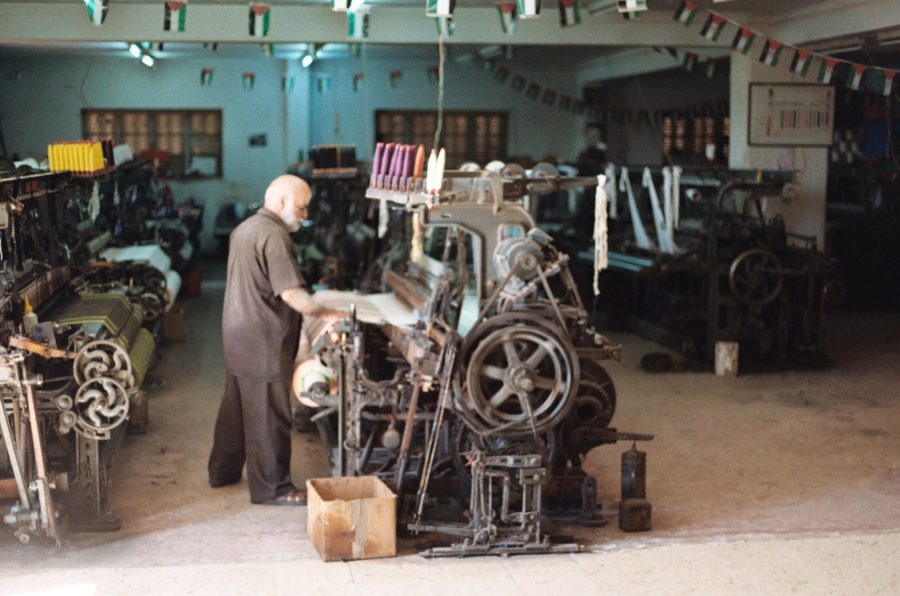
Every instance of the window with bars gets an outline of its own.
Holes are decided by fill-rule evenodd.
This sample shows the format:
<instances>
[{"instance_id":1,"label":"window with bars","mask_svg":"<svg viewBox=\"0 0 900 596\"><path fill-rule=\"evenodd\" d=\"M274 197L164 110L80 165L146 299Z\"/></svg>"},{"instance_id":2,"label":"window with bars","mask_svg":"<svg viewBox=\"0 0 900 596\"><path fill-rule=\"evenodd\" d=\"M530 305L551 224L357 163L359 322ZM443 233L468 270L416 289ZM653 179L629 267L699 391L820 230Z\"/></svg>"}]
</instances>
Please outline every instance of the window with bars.
<instances>
[{"instance_id":1,"label":"window with bars","mask_svg":"<svg viewBox=\"0 0 900 596\"><path fill-rule=\"evenodd\" d=\"M508 114L504 112L445 111L440 142L446 151L448 168L457 168L464 162L473 161L483 166L492 160L505 159L507 154ZM415 144L423 144L428 152L432 147L437 120L437 113L433 111L418 111L378 110L376 114L376 133L378 142Z\"/></svg>"},{"instance_id":2,"label":"window with bars","mask_svg":"<svg viewBox=\"0 0 900 596\"><path fill-rule=\"evenodd\" d=\"M174 177L222 177L222 110L133 110L111 109L83 109L82 114L83 138L93 140L112 139L117 144L128 143L136 155L145 152L157 154L168 154L170 168Z\"/></svg>"},{"instance_id":3,"label":"window with bars","mask_svg":"<svg viewBox=\"0 0 900 596\"><path fill-rule=\"evenodd\" d=\"M706 147L711 144L717 147L715 159L720 160L728 157L728 144L727 139L730 134L730 118L707 116L690 118L683 116L667 116L663 118L662 129L662 136L663 152L665 156L677 155L688 161L702 161L706 159Z\"/></svg>"}]
</instances>

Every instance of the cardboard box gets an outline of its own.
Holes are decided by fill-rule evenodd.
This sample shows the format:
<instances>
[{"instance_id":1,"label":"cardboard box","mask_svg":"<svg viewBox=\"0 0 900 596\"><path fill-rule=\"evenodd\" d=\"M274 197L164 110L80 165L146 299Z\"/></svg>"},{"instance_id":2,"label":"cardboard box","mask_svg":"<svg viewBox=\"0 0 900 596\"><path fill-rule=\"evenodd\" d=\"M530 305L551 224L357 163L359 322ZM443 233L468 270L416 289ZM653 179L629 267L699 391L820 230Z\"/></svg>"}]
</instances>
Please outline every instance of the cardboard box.
<instances>
[{"instance_id":1,"label":"cardboard box","mask_svg":"<svg viewBox=\"0 0 900 596\"><path fill-rule=\"evenodd\" d=\"M306 484L308 496L308 511L307 528L309 537L324 561L354 560L396 556L396 496L378 477L365 477L345 477L308 480Z\"/></svg>"}]
</instances>

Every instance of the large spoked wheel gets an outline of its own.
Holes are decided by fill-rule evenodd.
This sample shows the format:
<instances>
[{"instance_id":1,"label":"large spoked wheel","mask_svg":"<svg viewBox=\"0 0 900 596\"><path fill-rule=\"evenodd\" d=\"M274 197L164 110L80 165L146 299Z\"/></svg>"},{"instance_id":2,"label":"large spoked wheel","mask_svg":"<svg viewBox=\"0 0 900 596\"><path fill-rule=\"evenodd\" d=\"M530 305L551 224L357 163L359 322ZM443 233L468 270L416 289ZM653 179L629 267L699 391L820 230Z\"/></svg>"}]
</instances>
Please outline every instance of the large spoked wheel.
<instances>
[{"instance_id":1,"label":"large spoked wheel","mask_svg":"<svg viewBox=\"0 0 900 596\"><path fill-rule=\"evenodd\" d=\"M738 300L749 306L761 306L772 302L780 293L783 287L784 281L781 271L781 263L773 253L762 249L751 249L740 254L731 265L729 276L729 281L732 292Z\"/></svg>"},{"instance_id":2,"label":"large spoked wheel","mask_svg":"<svg viewBox=\"0 0 900 596\"><path fill-rule=\"evenodd\" d=\"M73 363L73 375L79 386L91 380L99 378L111 378L127 388L133 387L134 379L130 358L128 354L118 343L107 340L95 340L84 345L77 353Z\"/></svg>"},{"instance_id":3,"label":"large spoked wheel","mask_svg":"<svg viewBox=\"0 0 900 596\"><path fill-rule=\"evenodd\" d=\"M473 427L477 432L502 435L521 435L544 432L552 429L564 419L572 407L579 380L579 365L572 346L564 331L545 319L528 313L508 313L488 319L471 334L463 350L464 382L466 407L459 414L469 422L475 417Z\"/></svg>"},{"instance_id":4,"label":"large spoked wheel","mask_svg":"<svg viewBox=\"0 0 900 596\"><path fill-rule=\"evenodd\" d=\"M88 380L81 386L76 394L74 403L77 419L75 427L77 432L88 438L108 438L110 431L123 423L127 418L129 410L129 400L125 387L120 383L110 378L100 377Z\"/></svg>"}]
</instances>

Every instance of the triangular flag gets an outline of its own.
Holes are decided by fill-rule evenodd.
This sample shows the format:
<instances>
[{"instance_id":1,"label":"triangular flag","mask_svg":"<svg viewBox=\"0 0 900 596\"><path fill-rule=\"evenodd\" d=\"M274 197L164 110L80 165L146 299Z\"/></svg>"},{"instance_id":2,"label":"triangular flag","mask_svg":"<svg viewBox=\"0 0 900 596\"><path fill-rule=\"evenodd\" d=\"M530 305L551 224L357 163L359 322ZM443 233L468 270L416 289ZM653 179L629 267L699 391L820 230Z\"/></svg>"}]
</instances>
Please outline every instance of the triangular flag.
<instances>
[{"instance_id":1,"label":"triangular flag","mask_svg":"<svg viewBox=\"0 0 900 596\"><path fill-rule=\"evenodd\" d=\"M827 84L831 84L835 69L839 62L838 60L827 57L822 57L821 62L820 69L817 77L818 81Z\"/></svg>"},{"instance_id":2,"label":"triangular flag","mask_svg":"<svg viewBox=\"0 0 900 596\"><path fill-rule=\"evenodd\" d=\"M295 84L295 77L281 76L282 84L282 92L289 95L293 92Z\"/></svg>"},{"instance_id":3,"label":"triangular flag","mask_svg":"<svg viewBox=\"0 0 900 596\"><path fill-rule=\"evenodd\" d=\"M249 35L255 37L263 37L268 36L270 19L270 5L265 3L251 2L249 9Z\"/></svg>"},{"instance_id":4,"label":"triangular flag","mask_svg":"<svg viewBox=\"0 0 900 596\"><path fill-rule=\"evenodd\" d=\"M438 35L446 38L452 36L455 31L455 21L449 17L436 17L434 20Z\"/></svg>"},{"instance_id":5,"label":"triangular flag","mask_svg":"<svg viewBox=\"0 0 900 596\"><path fill-rule=\"evenodd\" d=\"M501 83L505 83L509 77L510 73L509 68L503 66L499 66L494 69L493 74L493 78L497 81Z\"/></svg>"},{"instance_id":6,"label":"triangular flag","mask_svg":"<svg viewBox=\"0 0 900 596\"><path fill-rule=\"evenodd\" d=\"M701 29L700 34L707 39L714 42L718 40L726 25L726 19L717 13L710 12L710 15Z\"/></svg>"},{"instance_id":7,"label":"triangular flag","mask_svg":"<svg viewBox=\"0 0 900 596\"><path fill-rule=\"evenodd\" d=\"M428 79L431 84L437 84L439 81L439 66L429 66L427 69L427 73Z\"/></svg>"},{"instance_id":8,"label":"triangular flag","mask_svg":"<svg viewBox=\"0 0 900 596\"><path fill-rule=\"evenodd\" d=\"M865 73L868 69L868 66L859 64L850 64L850 75L847 80L847 86L854 90L859 90Z\"/></svg>"},{"instance_id":9,"label":"triangular flag","mask_svg":"<svg viewBox=\"0 0 900 596\"><path fill-rule=\"evenodd\" d=\"M210 68L202 68L201 73L201 86L210 86L212 82L214 71L214 69Z\"/></svg>"},{"instance_id":10,"label":"triangular flag","mask_svg":"<svg viewBox=\"0 0 900 596\"><path fill-rule=\"evenodd\" d=\"M783 49L783 44L775 40L768 39L764 45L759 61L770 66L777 66Z\"/></svg>"},{"instance_id":11,"label":"triangular flag","mask_svg":"<svg viewBox=\"0 0 900 596\"><path fill-rule=\"evenodd\" d=\"M572 111L573 100L572 96L562 95L559 100L558 106L560 110L568 112Z\"/></svg>"},{"instance_id":12,"label":"triangular flag","mask_svg":"<svg viewBox=\"0 0 900 596\"><path fill-rule=\"evenodd\" d=\"M567 27L576 25L581 22L581 18L578 0L559 0L559 9L560 23L562 27Z\"/></svg>"},{"instance_id":13,"label":"triangular flag","mask_svg":"<svg viewBox=\"0 0 900 596\"><path fill-rule=\"evenodd\" d=\"M541 100L543 104L547 105L551 107L555 106L557 101L558 93L551 89L547 89L544 93Z\"/></svg>"},{"instance_id":14,"label":"triangular flag","mask_svg":"<svg viewBox=\"0 0 900 596\"><path fill-rule=\"evenodd\" d=\"M897 74L897 71L888 69L876 69L880 74L878 79L876 82L876 89L885 96L891 96L893 91L893 83L894 79Z\"/></svg>"},{"instance_id":15,"label":"triangular flag","mask_svg":"<svg viewBox=\"0 0 900 596\"><path fill-rule=\"evenodd\" d=\"M354 39L364 39L368 38L369 32L369 14L367 9L363 9L355 12L348 12L348 36Z\"/></svg>"},{"instance_id":16,"label":"triangular flag","mask_svg":"<svg viewBox=\"0 0 900 596\"><path fill-rule=\"evenodd\" d=\"M273 58L274 54L274 45L270 43L265 43L261 44L260 43L263 54L268 58Z\"/></svg>"},{"instance_id":17,"label":"triangular flag","mask_svg":"<svg viewBox=\"0 0 900 596\"><path fill-rule=\"evenodd\" d=\"M331 83L331 77L327 75L316 75L316 84L317 90L320 94L330 89Z\"/></svg>"},{"instance_id":18,"label":"triangular flag","mask_svg":"<svg viewBox=\"0 0 900 596\"><path fill-rule=\"evenodd\" d=\"M739 27L732 44L732 48L741 52L741 53L746 55L751 49L756 37L755 32L749 29L743 27Z\"/></svg>"},{"instance_id":19,"label":"triangular flag","mask_svg":"<svg viewBox=\"0 0 900 596\"><path fill-rule=\"evenodd\" d=\"M525 88L526 84L526 80L525 77L517 73L513 78L511 85L512 89L518 92L522 92Z\"/></svg>"},{"instance_id":20,"label":"triangular flag","mask_svg":"<svg viewBox=\"0 0 900 596\"><path fill-rule=\"evenodd\" d=\"M251 70L246 72L242 73L242 82L244 90L253 90L255 83L255 75Z\"/></svg>"},{"instance_id":21,"label":"triangular flag","mask_svg":"<svg viewBox=\"0 0 900 596\"><path fill-rule=\"evenodd\" d=\"M500 19L501 27L502 31L508 35L514 34L517 26L517 20L516 5L512 3L501 3L496 5Z\"/></svg>"},{"instance_id":22,"label":"triangular flag","mask_svg":"<svg viewBox=\"0 0 900 596\"><path fill-rule=\"evenodd\" d=\"M683 0L681 4L675 13L674 18L675 20L680 22L686 26L690 26L692 23L698 12L698 6L693 2L689 0Z\"/></svg>"},{"instance_id":23,"label":"triangular flag","mask_svg":"<svg viewBox=\"0 0 900 596\"><path fill-rule=\"evenodd\" d=\"M719 60L712 58L708 58L706 65L705 73L708 78L715 78L718 73L719 65Z\"/></svg>"},{"instance_id":24,"label":"triangular flag","mask_svg":"<svg viewBox=\"0 0 900 596\"><path fill-rule=\"evenodd\" d=\"M804 77L806 77L811 65L813 57L812 53L798 48L795 52L791 65L791 71Z\"/></svg>"},{"instance_id":25,"label":"triangular flag","mask_svg":"<svg viewBox=\"0 0 900 596\"><path fill-rule=\"evenodd\" d=\"M187 1L166 1L164 4L164 22L163 27L165 31L170 31L185 32L186 22Z\"/></svg>"},{"instance_id":26,"label":"triangular flag","mask_svg":"<svg viewBox=\"0 0 900 596\"><path fill-rule=\"evenodd\" d=\"M360 89L363 83L365 76L364 72L358 72L353 75L352 81L353 91L356 92Z\"/></svg>"},{"instance_id":27,"label":"triangular flag","mask_svg":"<svg viewBox=\"0 0 900 596\"><path fill-rule=\"evenodd\" d=\"M456 6L456 0L426 0L426 16L434 18L437 17L452 17Z\"/></svg>"},{"instance_id":28,"label":"triangular flag","mask_svg":"<svg viewBox=\"0 0 900 596\"><path fill-rule=\"evenodd\" d=\"M397 88L402 78L402 71L398 70L391 71L389 76L390 84L391 88Z\"/></svg>"},{"instance_id":29,"label":"triangular flag","mask_svg":"<svg viewBox=\"0 0 900 596\"><path fill-rule=\"evenodd\" d=\"M203 44L203 48L212 51L217 51L218 47L218 43L216 42L204 42Z\"/></svg>"},{"instance_id":30,"label":"triangular flag","mask_svg":"<svg viewBox=\"0 0 900 596\"><path fill-rule=\"evenodd\" d=\"M101 26L105 21L108 11L108 0L84 0L89 18L92 24L96 26Z\"/></svg>"},{"instance_id":31,"label":"triangular flag","mask_svg":"<svg viewBox=\"0 0 900 596\"><path fill-rule=\"evenodd\" d=\"M541 0L516 0L516 4L517 16L524 19L537 17L540 13L541 5Z\"/></svg>"},{"instance_id":32,"label":"triangular flag","mask_svg":"<svg viewBox=\"0 0 900 596\"><path fill-rule=\"evenodd\" d=\"M526 97L532 99L536 99L539 97L541 89L541 85L533 82L528 85L525 93Z\"/></svg>"},{"instance_id":33,"label":"triangular flag","mask_svg":"<svg viewBox=\"0 0 900 596\"><path fill-rule=\"evenodd\" d=\"M638 20L640 17L641 13L639 12L623 12L622 15L625 20Z\"/></svg>"}]
</instances>

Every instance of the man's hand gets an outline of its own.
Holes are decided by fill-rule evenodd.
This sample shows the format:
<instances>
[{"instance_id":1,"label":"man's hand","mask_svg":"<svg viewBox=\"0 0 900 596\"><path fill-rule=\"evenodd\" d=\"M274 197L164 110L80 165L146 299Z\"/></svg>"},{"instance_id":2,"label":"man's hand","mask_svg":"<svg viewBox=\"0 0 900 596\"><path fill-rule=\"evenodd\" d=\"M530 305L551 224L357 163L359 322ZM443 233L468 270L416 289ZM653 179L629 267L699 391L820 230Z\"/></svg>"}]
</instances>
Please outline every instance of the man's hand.
<instances>
[{"instance_id":1,"label":"man's hand","mask_svg":"<svg viewBox=\"0 0 900 596\"><path fill-rule=\"evenodd\" d=\"M280 296L284 302L288 304L291 308L307 317L325 318L331 320L339 320L347 318L348 314L342 311L337 310L324 307L315 301L311 295L303 289L298 287L285 290Z\"/></svg>"}]
</instances>

